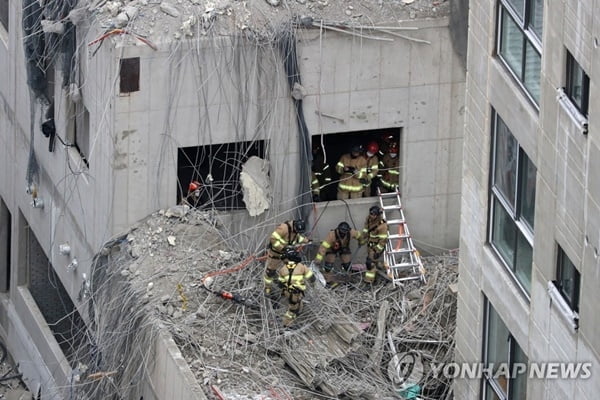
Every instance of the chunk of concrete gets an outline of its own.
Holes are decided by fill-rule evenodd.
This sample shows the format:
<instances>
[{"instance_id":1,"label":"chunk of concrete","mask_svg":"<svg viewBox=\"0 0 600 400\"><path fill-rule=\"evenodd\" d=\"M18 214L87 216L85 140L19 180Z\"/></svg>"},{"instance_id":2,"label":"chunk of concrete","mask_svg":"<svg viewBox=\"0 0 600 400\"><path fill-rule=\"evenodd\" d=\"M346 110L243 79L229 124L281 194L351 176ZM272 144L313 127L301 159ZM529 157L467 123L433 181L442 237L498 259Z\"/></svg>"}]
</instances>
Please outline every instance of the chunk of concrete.
<instances>
[{"instance_id":1,"label":"chunk of concrete","mask_svg":"<svg viewBox=\"0 0 600 400\"><path fill-rule=\"evenodd\" d=\"M250 216L256 216L261 214L270 207L270 195L271 187L268 175L269 169L269 165L267 161L253 155L247 162L243 164L240 176L240 180L242 187L243 195L243 199Z\"/></svg>"}]
</instances>

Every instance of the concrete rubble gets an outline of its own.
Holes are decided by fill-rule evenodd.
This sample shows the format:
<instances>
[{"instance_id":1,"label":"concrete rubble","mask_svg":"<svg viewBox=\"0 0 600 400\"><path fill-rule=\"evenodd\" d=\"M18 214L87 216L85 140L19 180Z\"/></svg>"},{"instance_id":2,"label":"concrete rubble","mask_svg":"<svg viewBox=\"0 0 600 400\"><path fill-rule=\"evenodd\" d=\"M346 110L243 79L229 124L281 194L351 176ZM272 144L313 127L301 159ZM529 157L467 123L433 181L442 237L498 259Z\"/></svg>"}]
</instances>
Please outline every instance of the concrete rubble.
<instances>
[{"instance_id":1,"label":"concrete rubble","mask_svg":"<svg viewBox=\"0 0 600 400\"><path fill-rule=\"evenodd\" d=\"M168 332L176 342L195 377L209 398L217 391L228 399L272 399L279 398L312 399L329 398L372 399L397 398L408 385L433 399L450 398L449 382L428 375L428 362L449 362L452 358L457 294L452 289L457 279L457 254L453 252L440 256L424 258L430 280L424 287L415 282L398 289L382 276L372 288L360 283L360 272L350 282L329 290L317 284L307 290L304 309L296 322L296 329L288 332L282 328L281 318L286 308L286 300L271 301L262 295L263 254L231 247L228 234L218 223L215 214L177 207L154 213L131 229L127 234L107 244L94 275L93 312L97 332L104 341L91 346L101 351L104 371L120 371L110 386L84 386L87 395L104 397L117 390L124 396L132 390L129 384L142 366L148 369L143 355L129 354L124 365L123 351L132 352L127 332L135 330L135 343L148 350L157 332ZM421 376L411 378L397 366L400 355L407 352L423 356ZM92 366L89 352L81 352L79 362ZM236 296L228 300L219 295L223 290ZM315 249L308 249L304 256L308 263ZM125 314L117 317L115 309Z\"/></svg>"},{"instance_id":2,"label":"concrete rubble","mask_svg":"<svg viewBox=\"0 0 600 400\"><path fill-rule=\"evenodd\" d=\"M170 38L178 39L205 35L209 33L221 34L248 31L254 36L270 36L274 26L291 20L296 16L350 28L354 26L364 28L375 24L384 25L396 25L417 18L433 18L448 15L449 11L448 0L351 0L341 1L319 0L273 0L255 1L217 0L166 0L160 1L138 0L128 1L89 1L86 8L94 14L100 26L107 30L126 27L128 32L145 38L156 43L166 41ZM131 40L131 37L124 36L119 40ZM140 44L132 39L131 43ZM195 23L203 20L202 24Z\"/></svg>"}]
</instances>

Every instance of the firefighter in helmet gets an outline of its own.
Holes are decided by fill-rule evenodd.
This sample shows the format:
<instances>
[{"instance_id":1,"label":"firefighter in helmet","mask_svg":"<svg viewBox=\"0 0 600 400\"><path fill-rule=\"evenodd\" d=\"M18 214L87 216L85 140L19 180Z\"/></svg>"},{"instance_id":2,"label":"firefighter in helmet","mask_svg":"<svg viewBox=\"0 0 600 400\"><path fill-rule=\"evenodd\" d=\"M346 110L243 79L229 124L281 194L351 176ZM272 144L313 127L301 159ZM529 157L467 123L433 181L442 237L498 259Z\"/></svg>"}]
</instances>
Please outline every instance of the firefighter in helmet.
<instances>
[{"instance_id":1,"label":"firefighter in helmet","mask_svg":"<svg viewBox=\"0 0 600 400\"><path fill-rule=\"evenodd\" d=\"M386 222L383 218L383 211L380 206L375 205L369 208L369 215L367 216L361 237L361 244L367 244L367 257L365 262L367 269L364 276L365 282L370 283L374 282L378 268L385 269L383 254L388 237L388 227Z\"/></svg>"},{"instance_id":2,"label":"firefighter in helmet","mask_svg":"<svg viewBox=\"0 0 600 400\"><path fill-rule=\"evenodd\" d=\"M366 178L366 159L363 153L363 149L361 145L353 145L350 153L343 154L336 165L336 171L340 176L338 187L337 200L358 198L362 197L364 189L362 180Z\"/></svg>"},{"instance_id":3,"label":"firefighter in helmet","mask_svg":"<svg viewBox=\"0 0 600 400\"><path fill-rule=\"evenodd\" d=\"M365 155L366 160L364 173L362 174L363 178L361 180L364 189L363 196L366 197L371 197L371 185L373 178L378 175L379 163L378 152L379 154L379 147L378 142L372 141L367 144Z\"/></svg>"},{"instance_id":4,"label":"firefighter in helmet","mask_svg":"<svg viewBox=\"0 0 600 400\"><path fill-rule=\"evenodd\" d=\"M286 252L302 244L308 243L311 241L302 234L305 232L306 226L304 220L300 219L290 221L286 221L277 226L270 236L267 254L267 258L263 280L265 284L265 294L271 296L273 280L277 277L277 272L283 263L283 257Z\"/></svg>"},{"instance_id":5,"label":"firefighter in helmet","mask_svg":"<svg viewBox=\"0 0 600 400\"><path fill-rule=\"evenodd\" d=\"M344 270L349 271L351 266L351 257L350 242L352 238L356 239L357 241L361 241L361 233L355 229L351 229L350 225L346 222L341 222L335 229L331 230L321 243L314 261L319 266L323 261L323 270L326 272L330 272L333 268L337 254L340 257L341 265Z\"/></svg>"},{"instance_id":6,"label":"firefighter in helmet","mask_svg":"<svg viewBox=\"0 0 600 400\"><path fill-rule=\"evenodd\" d=\"M382 193L397 191L399 179L399 169L398 146L398 142L389 142L387 153L382 158L380 162L380 189Z\"/></svg>"},{"instance_id":7,"label":"firefighter in helmet","mask_svg":"<svg viewBox=\"0 0 600 400\"><path fill-rule=\"evenodd\" d=\"M295 320L302 310L302 301L308 282L312 283L316 280L312 270L302 263L300 255L296 250L290 249L283 254L284 265L277 270L277 282L282 290L282 294L288 301L288 308L283 317L283 325L288 328Z\"/></svg>"}]
</instances>

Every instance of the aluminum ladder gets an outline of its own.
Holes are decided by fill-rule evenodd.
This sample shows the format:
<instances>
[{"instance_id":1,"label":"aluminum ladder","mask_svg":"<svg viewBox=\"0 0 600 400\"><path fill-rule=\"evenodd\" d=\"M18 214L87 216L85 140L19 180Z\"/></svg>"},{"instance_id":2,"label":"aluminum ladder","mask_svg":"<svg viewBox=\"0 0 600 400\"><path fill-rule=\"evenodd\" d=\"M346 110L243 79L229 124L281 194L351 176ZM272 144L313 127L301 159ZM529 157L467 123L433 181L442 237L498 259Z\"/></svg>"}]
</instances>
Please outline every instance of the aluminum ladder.
<instances>
[{"instance_id":1,"label":"aluminum ladder","mask_svg":"<svg viewBox=\"0 0 600 400\"><path fill-rule=\"evenodd\" d=\"M392 281L395 286L401 286L403 281L414 280L419 280L424 284L426 283L425 270L419 252L415 247L403 211L400 192L381 193L378 188L378 195L380 206L383 211L383 216L387 223L388 227L388 238L384 254L384 260L386 267L388 276Z\"/></svg>"}]
</instances>

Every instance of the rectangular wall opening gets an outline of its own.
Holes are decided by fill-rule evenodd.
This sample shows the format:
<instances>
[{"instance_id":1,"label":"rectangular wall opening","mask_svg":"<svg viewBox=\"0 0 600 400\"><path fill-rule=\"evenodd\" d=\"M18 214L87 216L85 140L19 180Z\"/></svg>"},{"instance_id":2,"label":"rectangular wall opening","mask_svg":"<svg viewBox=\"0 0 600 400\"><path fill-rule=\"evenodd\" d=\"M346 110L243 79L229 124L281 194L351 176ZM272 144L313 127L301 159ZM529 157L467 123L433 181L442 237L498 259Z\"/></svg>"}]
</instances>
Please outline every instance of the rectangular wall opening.
<instances>
[{"instance_id":1,"label":"rectangular wall opening","mask_svg":"<svg viewBox=\"0 0 600 400\"><path fill-rule=\"evenodd\" d=\"M376 155L380 162L394 142L397 147L397 167L392 167L398 174L382 176L385 169L379 166L378 176L371 180L371 184L366 188L362 197L376 196L376 188L382 185L382 179L397 184L400 188L402 175L402 149L400 148L401 128L388 128L383 129L348 132L312 136L313 164L313 171L321 172L319 179L320 192L317 201L328 201L337 199L337 192L340 175L336 171L336 166L342 155L350 152L353 145L361 145L365 151L369 143L376 143L379 149Z\"/></svg>"},{"instance_id":2,"label":"rectangular wall opening","mask_svg":"<svg viewBox=\"0 0 600 400\"><path fill-rule=\"evenodd\" d=\"M10 290L11 270L11 240L12 216L8 208L2 198L0 198L0 292L7 292Z\"/></svg>"},{"instance_id":3,"label":"rectangular wall opening","mask_svg":"<svg viewBox=\"0 0 600 400\"><path fill-rule=\"evenodd\" d=\"M178 204L188 197L190 183L195 181L200 184L198 199L193 205L202 208L213 208L221 210L233 210L245 208L240 180L240 174L243 165L250 157L255 156L265 159L266 145L264 140L187 147L178 149L178 164L177 175L178 181L177 200Z\"/></svg>"},{"instance_id":4,"label":"rectangular wall opening","mask_svg":"<svg viewBox=\"0 0 600 400\"><path fill-rule=\"evenodd\" d=\"M136 92L140 90L140 60L139 56L134 58L126 58L120 60L120 93L125 94L133 92Z\"/></svg>"},{"instance_id":5,"label":"rectangular wall opening","mask_svg":"<svg viewBox=\"0 0 600 400\"><path fill-rule=\"evenodd\" d=\"M85 337L81 334L85 329L85 325L53 267L46 256L33 231L27 226L24 233L26 238L25 247L26 263L29 267L28 273L29 279L28 288L40 311L67 359L71 360L79 345L80 340Z\"/></svg>"}]
</instances>

